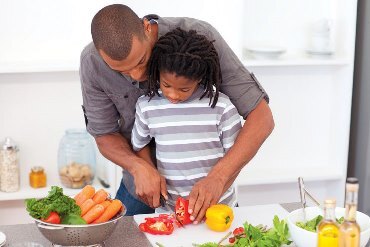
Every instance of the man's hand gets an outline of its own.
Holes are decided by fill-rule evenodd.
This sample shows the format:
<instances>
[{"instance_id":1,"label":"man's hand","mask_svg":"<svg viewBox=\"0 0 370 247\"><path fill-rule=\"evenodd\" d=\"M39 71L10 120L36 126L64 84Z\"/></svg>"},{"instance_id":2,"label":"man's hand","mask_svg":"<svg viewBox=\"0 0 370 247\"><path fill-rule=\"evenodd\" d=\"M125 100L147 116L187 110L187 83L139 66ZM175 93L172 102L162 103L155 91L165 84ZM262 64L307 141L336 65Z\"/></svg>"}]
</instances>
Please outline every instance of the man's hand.
<instances>
[{"instance_id":1,"label":"man's hand","mask_svg":"<svg viewBox=\"0 0 370 247\"><path fill-rule=\"evenodd\" d=\"M223 194L225 189L223 184L220 180L213 177L208 176L203 179L197 182L193 187L191 192L189 196L189 206L188 208L191 215L190 219L194 221L194 225L195 224L199 223L204 217L207 209L212 205L217 204L217 203Z\"/></svg>"},{"instance_id":2,"label":"man's hand","mask_svg":"<svg viewBox=\"0 0 370 247\"><path fill-rule=\"evenodd\" d=\"M96 137L95 137L98 147L103 156L125 169L134 177L134 181L136 188L136 192L149 206L154 208L160 205L159 201L160 191L167 198L167 194L166 183L164 177L160 176L158 172L149 157L150 157L148 149L143 150L144 156L139 158L133 151L128 141L119 133L113 133Z\"/></svg>"},{"instance_id":3,"label":"man's hand","mask_svg":"<svg viewBox=\"0 0 370 247\"><path fill-rule=\"evenodd\" d=\"M136 194L147 204L152 208L156 208L160 206L160 193L166 197L167 197L167 191L165 178L159 174L159 173L153 166L146 164L142 163L137 165L137 167L133 173L136 190Z\"/></svg>"}]
</instances>

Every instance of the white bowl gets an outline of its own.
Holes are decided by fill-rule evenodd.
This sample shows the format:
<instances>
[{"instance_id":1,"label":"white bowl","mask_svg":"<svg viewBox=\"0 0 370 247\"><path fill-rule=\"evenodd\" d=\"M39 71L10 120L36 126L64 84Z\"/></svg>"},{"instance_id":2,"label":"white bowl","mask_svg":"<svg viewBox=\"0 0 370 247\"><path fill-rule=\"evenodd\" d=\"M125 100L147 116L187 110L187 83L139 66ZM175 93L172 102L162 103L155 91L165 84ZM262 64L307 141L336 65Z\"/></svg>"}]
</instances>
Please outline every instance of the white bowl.
<instances>
[{"instance_id":1,"label":"white bowl","mask_svg":"<svg viewBox=\"0 0 370 247\"><path fill-rule=\"evenodd\" d=\"M288 214L287 221L292 241L293 240L297 247L312 247L317 246L317 233L311 232L301 228L296 225L296 222L303 221L303 209L299 209L294 211ZM360 239L360 246L363 247L366 245L369 240L370 236L370 217L363 213L357 211L356 220L359 225L361 230ZM306 219L310 220L319 215L323 215L322 209L318 207L306 207ZM337 207L335 211L337 219L345 215L345 208Z\"/></svg>"},{"instance_id":2,"label":"white bowl","mask_svg":"<svg viewBox=\"0 0 370 247\"><path fill-rule=\"evenodd\" d=\"M285 48L281 47L273 46L253 46L255 47L250 47L246 48L246 51L256 59L276 59L280 57L286 51Z\"/></svg>"}]
</instances>

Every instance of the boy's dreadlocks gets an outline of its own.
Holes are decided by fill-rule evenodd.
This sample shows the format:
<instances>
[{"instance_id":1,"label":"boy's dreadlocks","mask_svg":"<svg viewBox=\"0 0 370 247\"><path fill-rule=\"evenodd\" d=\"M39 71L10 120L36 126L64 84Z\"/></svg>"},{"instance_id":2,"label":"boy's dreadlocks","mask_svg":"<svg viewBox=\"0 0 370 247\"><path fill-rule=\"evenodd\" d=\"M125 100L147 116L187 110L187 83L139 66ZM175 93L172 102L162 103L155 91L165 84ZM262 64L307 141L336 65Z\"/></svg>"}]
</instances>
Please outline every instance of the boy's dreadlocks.
<instances>
[{"instance_id":1,"label":"boy's dreadlocks","mask_svg":"<svg viewBox=\"0 0 370 247\"><path fill-rule=\"evenodd\" d=\"M165 72L174 73L179 76L183 76L193 80L201 80L201 84L204 84L205 90L200 99L206 96L210 98L210 102L212 109L216 105L218 98L221 81L221 72L218 55L212 41L209 41L205 36L198 34L193 30L187 31L177 28L161 37L155 45L153 49L151 57L148 63L148 82L149 82L147 95L151 98L156 94L158 95L160 72ZM215 86L216 92L213 91L213 86Z\"/></svg>"}]
</instances>

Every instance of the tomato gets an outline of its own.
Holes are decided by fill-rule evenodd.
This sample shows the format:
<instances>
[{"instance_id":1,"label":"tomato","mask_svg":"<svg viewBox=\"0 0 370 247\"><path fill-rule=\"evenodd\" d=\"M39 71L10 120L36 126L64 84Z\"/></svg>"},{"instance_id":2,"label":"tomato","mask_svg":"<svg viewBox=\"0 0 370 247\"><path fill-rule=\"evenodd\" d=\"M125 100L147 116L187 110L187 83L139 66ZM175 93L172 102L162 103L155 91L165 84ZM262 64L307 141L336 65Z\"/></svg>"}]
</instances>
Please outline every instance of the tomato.
<instances>
[{"instance_id":1,"label":"tomato","mask_svg":"<svg viewBox=\"0 0 370 247\"><path fill-rule=\"evenodd\" d=\"M239 228L235 228L233 232L233 235L236 236L244 234L244 228L242 227L237 227Z\"/></svg>"},{"instance_id":2,"label":"tomato","mask_svg":"<svg viewBox=\"0 0 370 247\"><path fill-rule=\"evenodd\" d=\"M50 212L49 216L45 219L40 219L43 221L47 223L56 224L60 224L61 220L59 215L57 214L59 213L54 212Z\"/></svg>"},{"instance_id":3,"label":"tomato","mask_svg":"<svg viewBox=\"0 0 370 247\"><path fill-rule=\"evenodd\" d=\"M192 223L192 222L190 219L190 214L188 213L188 209L189 201L181 197L178 197L175 207L175 213L177 217L178 220L184 225Z\"/></svg>"},{"instance_id":4,"label":"tomato","mask_svg":"<svg viewBox=\"0 0 370 247\"><path fill-rule=\"evenodd\" d=\"M236 238L235 240L235 237L230 237L229 239L229 243L231 243L231 244L235 242Z\"/></svg>"},{"instance_id":5,"label":"tomato","mask_svg":"<svg viewBox=\"0 0 370 247\"><path fill-rule=\"evenodd\" d=\"M158 235L168 235L173 233L174 228L173 224L173 220L170 216L165 214L162 214L157 217L149 218L145 218L145 222L140 224L139 225L139 229L143 232L147 232L151 234Z\"/></svg>"}]
</instances>

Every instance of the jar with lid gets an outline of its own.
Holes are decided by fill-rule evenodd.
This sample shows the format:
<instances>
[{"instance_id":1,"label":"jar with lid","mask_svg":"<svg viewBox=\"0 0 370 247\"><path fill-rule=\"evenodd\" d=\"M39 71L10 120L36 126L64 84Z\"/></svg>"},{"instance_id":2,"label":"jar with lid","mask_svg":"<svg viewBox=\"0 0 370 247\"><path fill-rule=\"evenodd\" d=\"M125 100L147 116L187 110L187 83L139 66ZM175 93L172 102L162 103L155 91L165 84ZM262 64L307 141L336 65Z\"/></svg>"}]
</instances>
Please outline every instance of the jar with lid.
<instances>
[{"instance_id":1,"label":"jar with lid","mask_svg":"<svg viewBox=\"0 0 370 247\"><path fill-rule=\"evenodd\" d=\"M60 142L58 152L58 165L59 175L62 185L68 188L81 188L88 184L92 183L94 176L96 167L96 163L95 146L91 137L86 130L82 129L67 129L65 133Z\"/></svg>"},{"instance_id":2,"label":"jar with lid","mask_svg":"<svg viewBox=\"0 0 370 247\"><path fill-rule=\"evenodd\" d=\"M19 150L15 142L8 136L2 144L1 142L0 153L0 190L4 192L17 192L20 188L20 179L19 156Z\"/></svg>"},{"instance_id":3,"label":"jar with lid","mask_svg":"<svg viewBox=\"0 0 370 247\"><path fill-rule=\"evenodd\" d=\"M46 187L46 182L47 180L46 175L44 171L44 168L39 166L36 166L31 168L31 173L30 171L29 178L30 186L34 188L39 188Z\"/></svg>"}]
</instances>

